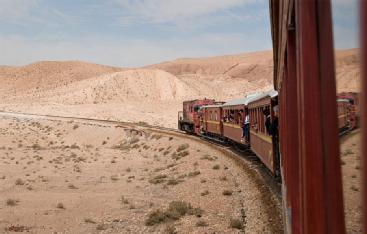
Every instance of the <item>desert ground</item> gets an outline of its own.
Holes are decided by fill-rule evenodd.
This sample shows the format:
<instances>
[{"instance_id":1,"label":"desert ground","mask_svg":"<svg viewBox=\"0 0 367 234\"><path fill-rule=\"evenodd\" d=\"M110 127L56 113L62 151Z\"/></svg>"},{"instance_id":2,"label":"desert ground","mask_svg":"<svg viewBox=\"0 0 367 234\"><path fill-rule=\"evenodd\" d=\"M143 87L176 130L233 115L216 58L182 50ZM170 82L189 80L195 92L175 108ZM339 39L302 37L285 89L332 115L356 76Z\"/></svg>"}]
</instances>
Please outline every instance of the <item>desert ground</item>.
<instances>
[{"instance_id":1,"label":"desert ground","mask_svg":"<svg viewBox=\"0 0 367 234\"><path fill-rule=\"evenodd\" d=\"M346 227L348 233L362 233L362 210L361 171L361 135L358 130L353 133L342 138L341 143L341 151L342 169L343 183L344 201L346 221Z\"/></svg>"},{"instance_id":2,"label":"desert ground","mask_svg":"<svg viewBox=\"0 0 367 234\"><path fill-rule=\"evenodd\" d=\"M0 119L0 194L0 232L59 233L243 233L282 233L279 199L270 193L256 169L246 164L245 168L216 148L189 136L163 134L147 128L94 122L53 119L1 114Z\"/></svg>"},{"instance_id":3,"label":"desert ground","mask_svg":"<svg viewBox=\"0 0 367 234\"><path fill-rule=\"evenodd\" d=\"M268 51L206 58L187 58L164 62L141 68L119 68L77 61L43 61L19 67L0 66L0 232L63 233L279 233L283 231L279 196L271 190L259 170L258 166L244 159L240 163L232 157L229 151L189 136L155 129L144 124L177 128L177 112L182 109L182 102L189 99L210 98L222 101L243 97L247 94L256 91L267 90L272 87L272 53ZM343 167L343 180L347 228L350 233L361 232L360 217L361 212L358 133L342 139L341 147ZM336 51L337 91L359 91L360 61L357 49ZM74 117L125 121L131 123L119 124L81 120ZM60 116L56 117L40 117L26 114L32 114ZM71 119L60 118L66 116L75 118Z\"/></svg>"}]
</instances>

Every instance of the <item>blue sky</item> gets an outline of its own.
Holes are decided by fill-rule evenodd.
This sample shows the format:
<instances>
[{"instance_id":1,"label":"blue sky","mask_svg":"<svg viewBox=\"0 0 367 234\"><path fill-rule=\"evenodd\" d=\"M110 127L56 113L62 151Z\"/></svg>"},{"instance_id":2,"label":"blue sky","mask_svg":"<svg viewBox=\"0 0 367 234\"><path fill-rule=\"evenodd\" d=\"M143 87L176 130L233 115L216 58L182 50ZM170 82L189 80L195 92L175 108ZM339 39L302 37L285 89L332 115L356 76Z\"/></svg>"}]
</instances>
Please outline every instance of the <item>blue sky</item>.
<instances>
[{"instance_id":1,"label":"blue sky","mask_svg":"<svg viewBox=\"0 0 367 234\"><path fill-rule=\"evenodd\" d=\"M220 55L271 49L268 0L61 0L0 0L0 64L7 65L22 65L42 60L80 60L103 64L126 67L141 66L182 57L198 57ZM357 47L358 43L357 24L357 0L333 0L336 43L337 48L348 48Z\"/></svg>"}]
</instances>

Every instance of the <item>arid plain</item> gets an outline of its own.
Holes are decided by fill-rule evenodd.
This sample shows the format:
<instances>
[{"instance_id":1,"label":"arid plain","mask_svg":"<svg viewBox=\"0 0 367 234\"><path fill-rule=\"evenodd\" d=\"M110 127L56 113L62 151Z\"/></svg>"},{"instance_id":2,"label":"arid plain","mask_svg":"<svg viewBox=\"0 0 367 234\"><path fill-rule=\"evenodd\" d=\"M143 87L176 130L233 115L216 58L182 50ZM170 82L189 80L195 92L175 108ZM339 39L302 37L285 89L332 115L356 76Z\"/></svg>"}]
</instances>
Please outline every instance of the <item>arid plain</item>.
<instances>
[{"instance_id":1,"label":"arid plain","mask_svg":"<svg viewBox=\"0 0 367 234\"><path fill-rule=\"evenodd\" d=\"M132 69L111 67L76 61L56 62L51 61L35 63L21 67L0 66L0 111L26 114L0 113L0 232L63 233L282 233L280 198L272 191L259 171L259 167L246 160L241 164L232 157L230 152L195 138L149 128L145 124L177 128L177 113L182 107L183 100L207 97L223 101L240 97L249 92L269 89L272 85L272 52L266 51L236 55L193 59L180 59L141 68ZM352 212L360 209L359 190L359 135L357 133L343 142L342 154L345 195L348 231L360 232L359 215ZM337 71L338 91L358 91L359 59L357 50L337 51ZM83 120L32 116L28 114L81 117L132 122L137 124L116 124Z\"/></svg>"}]
</instances>

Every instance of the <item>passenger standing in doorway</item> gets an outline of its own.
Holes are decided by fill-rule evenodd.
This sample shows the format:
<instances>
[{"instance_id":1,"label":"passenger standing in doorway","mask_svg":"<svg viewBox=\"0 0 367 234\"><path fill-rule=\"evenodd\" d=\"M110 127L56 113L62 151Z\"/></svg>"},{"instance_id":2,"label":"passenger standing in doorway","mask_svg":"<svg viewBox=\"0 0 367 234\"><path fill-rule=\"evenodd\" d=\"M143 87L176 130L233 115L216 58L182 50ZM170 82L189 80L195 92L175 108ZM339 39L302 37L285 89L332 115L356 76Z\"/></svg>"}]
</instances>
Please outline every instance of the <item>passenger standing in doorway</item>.
<instances>
[{"instance_id":1,"label":"passenger standing in doorway","mask_svg":"<svg viewBox=\"0 0 367 234\"><path fill-rule=\"evenodd\" d=\"M264 109L263 112L265 119L265 125L266 131L268 135L271 135L271 117L269 109Z\"/></svg>"},{"instance_id":2,"label":"passenger standing in doorway","mask_svg":"<svg viewBox=\"0 0 367 234\"><path fill-rule=\"evenodd\" d=\"M279 108L277 104L273 109L274 113L273 119L272 119L270 128L272 139L273 147L276 163L275 161L275 165L277 165L276 171L275 173L278 178L280 178L280 166L279 168L280 162L279 143Z\"/></svg>"},{"instance_id":3,"label":"passenger standing in doorway","mask_svg":"<svg viewBox=\"0 0 367 234\"><path fill-rule=\"evenodd\" d=\"M245 141L247 144L249 141L249 134L250 120L247 108L245 111L245 115L242 127L243 131L243 133L241 141ZM243 110L240 110L241 114L243 114Z\"/></svg>"}]
</instances>

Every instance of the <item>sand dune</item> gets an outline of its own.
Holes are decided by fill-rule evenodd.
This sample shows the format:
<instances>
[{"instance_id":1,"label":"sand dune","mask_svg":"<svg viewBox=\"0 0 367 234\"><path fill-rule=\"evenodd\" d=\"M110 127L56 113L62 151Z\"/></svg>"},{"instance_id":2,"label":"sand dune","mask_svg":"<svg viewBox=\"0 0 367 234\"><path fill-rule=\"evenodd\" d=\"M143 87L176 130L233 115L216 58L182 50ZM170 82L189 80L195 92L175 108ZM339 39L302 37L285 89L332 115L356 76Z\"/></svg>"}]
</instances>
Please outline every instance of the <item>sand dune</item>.
<instances>
[{"instance_id":1,"label":"sand dune","mask_svg":"<svg viewBox=\"0 0 367 234\"><path fill-rule=\"evenodd\" d=\"M144 68L126 69L74 61L60 62L40 62L21 67L0 66L0 109L11 111L18 111L47 114L53 113L100 118L106 118L137 122L141 121L172 127L176 126L177 111L181 109L183 100L199 98L211 98L224 101L240 97L250 92L269 89L272 85L272 51L267 51L234 55L192 59L188 58L171 61L149 66ZM359 86L358 82L360 74L359 67L360 62L357 49L337 51L336 58L338 91L359 91Z\"/></svg>"}]
</instances>

